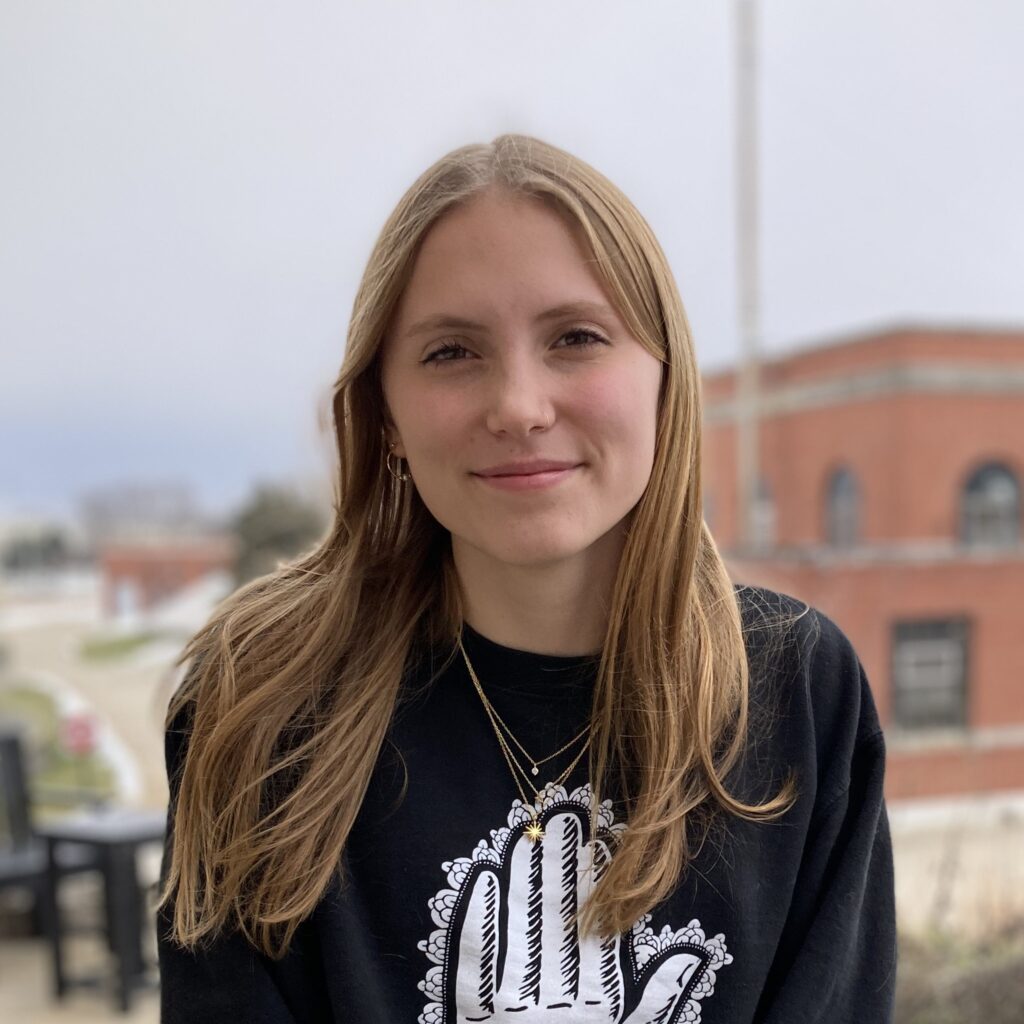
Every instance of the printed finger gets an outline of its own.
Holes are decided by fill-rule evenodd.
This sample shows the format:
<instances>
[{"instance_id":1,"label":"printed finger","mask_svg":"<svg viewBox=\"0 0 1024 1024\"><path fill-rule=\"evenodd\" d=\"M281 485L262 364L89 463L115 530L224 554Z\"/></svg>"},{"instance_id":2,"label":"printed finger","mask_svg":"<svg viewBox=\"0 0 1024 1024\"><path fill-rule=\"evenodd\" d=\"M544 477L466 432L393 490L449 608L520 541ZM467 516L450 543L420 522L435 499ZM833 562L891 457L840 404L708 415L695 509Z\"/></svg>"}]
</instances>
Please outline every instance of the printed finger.
<instances>
[{"instance_id":1,"label":"printed finger","mask_svg":"<svg viewBox=\"0 0 1024 1024\"><path fill-rule=\"evenodd\" d=\"M536 1005L539 999L542 944L542 877L543 839L535 844L522 834L516 840L511 854L510 875L507 899L508 905L507 945L497 1005L499 1010L519 1010Z\"/></svg>"},{"instance_id":2,"label":"printed finger","mask_svg":"<svg viewBox=\"0 0 1024 1024\"><path fill-rule=\"evenodd\" d=\"M575 813L561 813L548 820L543 840L542 881L542 941L539 1005L547 1008L572 1007L579 991L580 969L580 953L576 923L580 862L584 846L583 824Z\"/></svg>"},{"instance_id":3,"label":"printed finger","mask_svg":"<svg viewBox=\"0 0 1024 1024\"><path fill-rule=\"evenodd\" d=\"M577 885L578 908L582 909L588 901L598 882L609 864L611 855L609 847L602 841L598 840L593 847L587 842L584 835L583 848L580 856Z\"/></svg>"},{"instance_id":4,"label":"printed finger","mask_svg":"<svg viewBox=\"0 0 1024 1024\"><path fill-rule=\"evenodd\" d=\"M491 871L485 870L479 873L474 881L458 942L458 958L456 966L456 999L458 1020L469 1019L494 1012L496 988L498 945L498 928L500 909L500 889L497 876Z\"/></svg>"},{"instance_id":5,"label":"printed finger","mask_svg":"<svg viewBox=\"0 0 1024 1024\"><path fill-rule=\"evenodd\" d=\"M640 1002L624 1024L651 1024L672 1019L672 1014L695 973L702 968L704 960L684 949L667 957L647 979Z\"/></svg>"},{"instance_id":6,"label":"printed finger","mask_svg":"<svg viewBox=\"0 0 1024 1024\"><path fill-rule=\"evenodd\" d=\"M622 1010L624 985L620 956L620 939L618 935L603 938L590 934L580 939L580 992L579 1001L582 1006L607 1006L609 1019L618 1020ZM610 849L605 842L598 840L593 846L587 843L581 856L578 886L578 906L582 909L611 859Z\"/></svg>"}]
</instances>

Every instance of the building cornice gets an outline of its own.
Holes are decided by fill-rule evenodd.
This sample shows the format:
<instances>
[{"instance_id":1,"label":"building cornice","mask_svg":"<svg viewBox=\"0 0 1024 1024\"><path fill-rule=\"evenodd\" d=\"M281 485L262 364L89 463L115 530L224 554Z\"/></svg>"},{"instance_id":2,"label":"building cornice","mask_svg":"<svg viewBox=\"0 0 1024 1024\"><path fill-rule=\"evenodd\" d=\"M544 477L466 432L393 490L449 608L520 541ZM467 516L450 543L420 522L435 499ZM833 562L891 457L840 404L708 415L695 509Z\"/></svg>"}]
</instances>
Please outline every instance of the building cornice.
<instances>
[{"instance_id":1,"label":"building cornice","mask_svg":"<svg viewBox=\"0 0 1024 1024\"><path fill-rule=\"evenodd\" d=\"M902 540L843 548L836 548L820 544L810 544L751 550L724 548L721 553L726 561L748 564L776 565L788 568L853 569L875 567L880 565L984 567L988 569L995 565L1013 564L1024 567L1024 542L1010 547L971 547L943 540Z\"/></svg>"},{"instance_id":2,"label":"building cornice","mask_svg":"<svg viewBox=\"0 0 1024 1024\"><path fill-rule=\"evenodd\" d=\"M891 726L886 729L886 739L890 752L896 754L915 754L954 750L988 751L1024 748L1024 723L1010 723L1005 725L956 729L940 729L917 731L899 729Z\"/></svg>"},{"instance_id":3,"label":"building cornice","mask_svg":"<svg viewBox=\"0 0 1024 1024\"><path fill-rule=\"evenodd\" d=\"M893 364L833 377L777 386L765 385L757 406L761 417L786 415L807 410L904 395L1024 396L1024 365L974 364L947 362ZM734 421L737 417L738 399L733 396L716 400L705 400L704 421L709 425Z\"/></svg>"}]
</instances>

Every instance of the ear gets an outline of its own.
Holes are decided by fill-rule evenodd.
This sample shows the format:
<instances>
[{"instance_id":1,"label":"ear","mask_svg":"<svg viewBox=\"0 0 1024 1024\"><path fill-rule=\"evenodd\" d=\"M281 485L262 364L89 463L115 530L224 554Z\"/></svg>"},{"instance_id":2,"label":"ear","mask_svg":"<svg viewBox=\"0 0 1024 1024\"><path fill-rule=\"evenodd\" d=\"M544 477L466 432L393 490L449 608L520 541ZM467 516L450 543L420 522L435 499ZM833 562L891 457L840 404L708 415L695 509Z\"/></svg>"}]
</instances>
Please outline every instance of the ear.
<instances>
[{"instance_id":1,"label":"ear","mask_svg":"<svg viewBox=\"0 0 1024 1024\"><path fill-rule=\"evenodd\" d=\"M398 458L405 459L406 455L404 446L387 400L387 396L381 380L379 396L382 431L382 442L385 455L390 451Z\"/></svg>"},{"instance_id":2,"label":"ear","mask_svg":"<svg viewBox=\"0 0 1024 1024\"><path fill-rule=\"evenodd\" d=\"M398 458L402 459L406 458L405 449L400 436L390 417L387 417L384 432L383 441L385 452L391 451Z\"/></svg>"}]
</instances>

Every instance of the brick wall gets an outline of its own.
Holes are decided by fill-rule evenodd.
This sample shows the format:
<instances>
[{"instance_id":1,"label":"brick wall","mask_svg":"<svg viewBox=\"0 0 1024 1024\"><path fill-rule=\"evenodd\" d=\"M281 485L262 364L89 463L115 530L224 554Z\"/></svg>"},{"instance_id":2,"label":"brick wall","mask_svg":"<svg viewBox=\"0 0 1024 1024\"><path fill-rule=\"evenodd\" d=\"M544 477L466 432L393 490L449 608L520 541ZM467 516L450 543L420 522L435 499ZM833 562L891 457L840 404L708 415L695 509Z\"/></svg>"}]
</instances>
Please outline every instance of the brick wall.
<instances>
[{"instance_id":1,"label":"brick wall","mask_svg":"<svg viewBox=\"0 0 1024 1024\"><path fill-rule=\"evenodd\" d=\"M109 544L100 551L99 560L103 581L103 608L110 615L124 610L122 593L129 593L133 611L143 611L168 598L211 572L229 570L233 562L234 546L228 539L214 538L206 540Z\"/></svg>"},{"instance_id":2,"label":"brick wall","mask_svg":"<svg viewBox=\"0 0 1024 1024\"><path fill-rule=\"evenodd\" d=\"M1013 547L986 551L965 548L959 541L961 494L969 473L988 461L1004 463L1024 485L1024 334L906 330L859 338L790 355L763 367L759 467L775 502L776 540L754 557L738 545L733 375L725 372L705 379L704 483L709 524L736 578L791 593L830 614L850 637L865 666L890 742L890 796L937 795L1024 787L1024 540ZM892 728L892 632L895 621L963 617L969 621L966 729L900 734ZM830 471L841 465L853 469L859 481L862 507L860 543L848 551L831 550L825 543L825 492Z\"/></svg>"}]
</instances>

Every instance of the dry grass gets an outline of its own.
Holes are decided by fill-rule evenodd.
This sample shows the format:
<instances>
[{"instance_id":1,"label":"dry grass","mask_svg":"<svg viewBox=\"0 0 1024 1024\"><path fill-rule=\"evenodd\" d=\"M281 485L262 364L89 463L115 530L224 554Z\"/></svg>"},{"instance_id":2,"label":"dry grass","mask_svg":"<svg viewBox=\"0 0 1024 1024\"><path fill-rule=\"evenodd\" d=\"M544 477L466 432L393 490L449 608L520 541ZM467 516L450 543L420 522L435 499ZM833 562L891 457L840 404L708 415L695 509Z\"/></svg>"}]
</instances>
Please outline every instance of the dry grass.
<instances>
[{"instance_id":1,"label":"dry grass","mask_svg":"<svg viewBox=\"0 0 1024 1024\"><path fill-rule=\"evenodd\" d=\"M1024 919L982 941L967 942L945 934L928 940L901 938L896 1020L900 1024L1020 1024L1024 1019Z\"/></svg>"}]
</instances>

